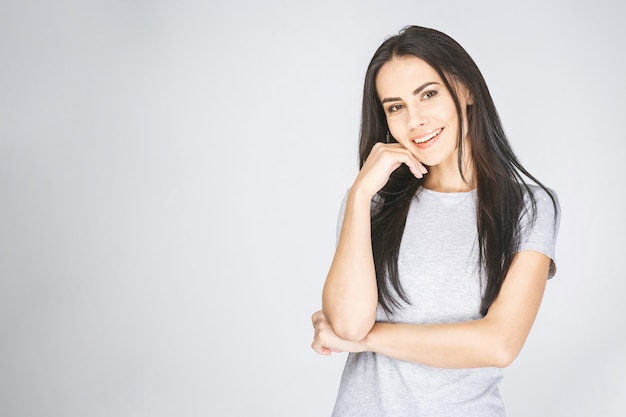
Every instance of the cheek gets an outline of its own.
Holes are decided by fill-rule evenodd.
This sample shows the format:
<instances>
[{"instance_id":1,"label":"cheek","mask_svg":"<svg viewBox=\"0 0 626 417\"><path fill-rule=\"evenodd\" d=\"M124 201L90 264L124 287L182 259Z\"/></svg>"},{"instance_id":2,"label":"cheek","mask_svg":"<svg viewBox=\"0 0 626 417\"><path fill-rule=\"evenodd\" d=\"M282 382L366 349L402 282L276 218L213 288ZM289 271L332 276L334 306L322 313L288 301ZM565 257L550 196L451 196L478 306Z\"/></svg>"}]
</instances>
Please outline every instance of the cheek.
<instances>
[{"instance_id":1,"label":"cheek","mask_svg":"<svg viewBox=\"0 0 626 417\"><path fill-rule=\"evenodd\" d=\"M447 104L442 104L432 109L434 111L431 113L433 116L433 118L438 119L442 121L446 121L447 123L456 124L458 121L457 113L453 103L445 103Z\"/></svg>"},{"instance_id":2,"label":"cheek","mask_svg":"<svg viewBox=\"0 0 626 417\"><path fill-rule=\"evenodd\" d=\"M398 139L403 137L403 132L401 129L395 128L391 125L389 125L389 131L392 137L397 141Z\"/></svg>"},{"instance_id":3,"label":"cheek","mask_svg":"<svg viewBox=\"0 0 626 417\"><path fill-rule=\"evenodd\" d=\"M404 125L400 117L395 117L391 118L387 118L387 123L389 131L394 138L397 138L402 136L404 132Z\"/></svg>"}]
</instances>

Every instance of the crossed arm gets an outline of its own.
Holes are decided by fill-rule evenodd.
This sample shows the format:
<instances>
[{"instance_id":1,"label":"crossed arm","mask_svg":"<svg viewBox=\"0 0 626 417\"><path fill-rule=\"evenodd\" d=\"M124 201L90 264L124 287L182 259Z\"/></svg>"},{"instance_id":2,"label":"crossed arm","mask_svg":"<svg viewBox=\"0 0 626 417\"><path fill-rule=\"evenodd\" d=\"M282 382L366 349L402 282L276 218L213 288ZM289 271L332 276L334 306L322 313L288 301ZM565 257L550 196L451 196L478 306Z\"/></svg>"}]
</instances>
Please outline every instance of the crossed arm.
<instances>
[{"instance_id":1,"label":"crossed arm","mask_svg":"<svg viewBox=\"0 0 626 417\"><path fill-rule=\"evenodd\" d=\"M545 288L550 261L548 257L538 252L522 251L517 254L501 289L500 293L484 318L471 321L447 324L421 325L394 323L374 323L365 336L359 340L347 340L338 336L331 323L322 311L316 312L312 318L315 329L315 337L312 347L318 354L327 355L333 352L348 351L352 352L371 351L401 360L415 362L431 366L449 368L461 368L491 366L504 367L509 365L520 352L536 316Z\"/></svg>"},{"instance_id":2,"label":"crossed arm","mask_svg":"<svg viewBox=\"0 0 626 417\"><path fill-rule=\"evenodd\" d=\"M374 266L371 253L371 242L369 226L370 197L351 191L348 195L343 225L336 252L323 291L322 310L314 313L312 319L315 330L315 337L311 347L319 354L328 355L334 352L353 352L370 351L398 359L436 367L459 368L491 366L504 367L509 365L520 352L536 317L546 285L551 259L542 253L531 251L521 251L516 254L499 293L484 318L471 321L446 324L424 325L376 322L377 290Z\"/></svg>"}]
</instances>

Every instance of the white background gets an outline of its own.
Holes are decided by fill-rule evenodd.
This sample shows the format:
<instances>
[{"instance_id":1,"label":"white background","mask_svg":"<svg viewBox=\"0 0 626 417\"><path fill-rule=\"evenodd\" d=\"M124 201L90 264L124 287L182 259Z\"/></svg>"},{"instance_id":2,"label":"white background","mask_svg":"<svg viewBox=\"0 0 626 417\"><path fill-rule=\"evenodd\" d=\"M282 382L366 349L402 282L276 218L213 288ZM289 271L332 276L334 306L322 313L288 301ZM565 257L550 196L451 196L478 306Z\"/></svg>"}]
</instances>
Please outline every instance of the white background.
<instances>
[{"instance_id":1,"label":"white background","mask_svg":"<svg viewBox=\"0 0 626 417\"><path fill-rule=\"evenodd\" d=\"M573 2L533 0L511 4L495 1L233 1L223 2L177 0L3 1L0 8L0 416L324 416L330 414L345 356L319 357L311 349L310 314L320 306L320 291L335 245L335 222L340 200L355 175L362 82L366 67L377 45L408 23L438 28L457 39L475 59L486 78L516 152L527 168L560 194L563 214L557 250L558 275L550 282L537 322L519 359L506 370L502 391L510 416L623 416L625 408L626 334L624 267L626 229L623 193L625 65L623 7L616 1Z\"/></svg>"}]
</instances>

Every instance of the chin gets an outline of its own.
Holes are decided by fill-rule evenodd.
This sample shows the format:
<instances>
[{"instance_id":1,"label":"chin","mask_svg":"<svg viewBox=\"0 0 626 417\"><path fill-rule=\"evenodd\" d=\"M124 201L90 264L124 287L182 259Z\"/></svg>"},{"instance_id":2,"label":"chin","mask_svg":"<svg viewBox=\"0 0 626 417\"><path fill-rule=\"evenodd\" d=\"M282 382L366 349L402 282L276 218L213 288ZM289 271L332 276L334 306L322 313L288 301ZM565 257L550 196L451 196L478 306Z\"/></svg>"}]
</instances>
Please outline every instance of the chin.
<instances>
[{"instance_id":1,"label":"chin","mask_svg":"<svg viewBox=\"0 0 626 417\"><path fill-rule=\"evenodd\" d=\"M423 164L429 167L434 167L443 164L453 163L456 166L458 163L458 154L456 150L453 151L448 153L447 152L442 154L432 153L425 155L424 154L417 156L417 159Z\"/></svg>"},{"instance_id":2,"label":"chin","mask_svg":"<svg viewBox=\"0 0 626 417\"><path fill-rule=\"evenodd\" d=\"M434 158L418 158L419 161L424 165L428 167L434 167L438 165L442 162L440 159Z\"/></svg>"}]
</instances>

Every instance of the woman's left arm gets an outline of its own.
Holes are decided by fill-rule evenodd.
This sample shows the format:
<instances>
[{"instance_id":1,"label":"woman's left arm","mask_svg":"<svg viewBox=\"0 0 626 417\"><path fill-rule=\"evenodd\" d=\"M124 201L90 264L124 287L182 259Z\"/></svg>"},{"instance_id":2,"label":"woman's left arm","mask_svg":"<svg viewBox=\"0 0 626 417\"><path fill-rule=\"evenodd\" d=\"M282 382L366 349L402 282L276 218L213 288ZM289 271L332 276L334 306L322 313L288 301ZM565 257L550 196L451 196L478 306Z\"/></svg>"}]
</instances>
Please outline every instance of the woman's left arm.
<instances>
[{"instance_id":1,"label":"woman's left arm","mask_svg":"<svg viewBox=\"0 0 626 417\"><path fill-rule=\"evenodd\" d=\"M521 251L516 254L498 295L484 318L472 321L446 324L421 325L377 322L366 337L360 342L345 342L333 335L331 330L325 327L325 319L321 313L313 318L316 334L312 347L319 353L328 354L332 351L370 351L401 360L419 363L430 366L446 368L463 368L493 366L506 367L515 359L521 350L537 314L546 285L551 258L541 253L533 251Z\"/></svg>"}]
</instances>

